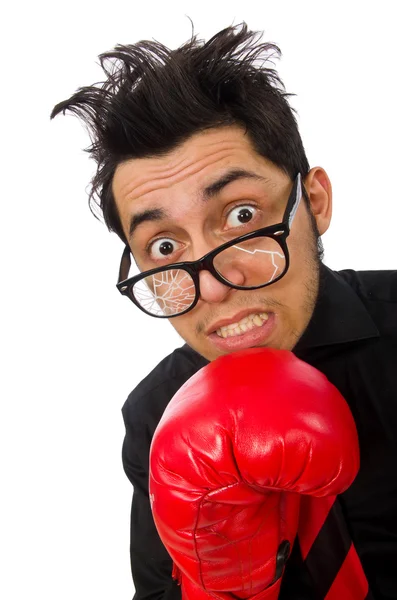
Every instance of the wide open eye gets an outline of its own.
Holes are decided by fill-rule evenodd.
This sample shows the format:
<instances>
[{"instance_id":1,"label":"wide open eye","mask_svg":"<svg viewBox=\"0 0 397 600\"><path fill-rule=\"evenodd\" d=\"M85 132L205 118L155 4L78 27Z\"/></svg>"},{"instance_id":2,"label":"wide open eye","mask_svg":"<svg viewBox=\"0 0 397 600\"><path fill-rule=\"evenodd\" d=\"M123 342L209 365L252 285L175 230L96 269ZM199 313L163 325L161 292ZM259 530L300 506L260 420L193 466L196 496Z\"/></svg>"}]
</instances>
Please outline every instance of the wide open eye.
<instances>
[{"instance_id":1,"label":"wide open eye","mask_svg":"<svg viewBox=\"0 0 397 600\"><path fill-rule=\"evenodd\" d=\"M258 209L250 205L240 205L233 208L228 215L226 223L230 227L238 227L246 224L250 222L254 217Z\"/></svg>"},{"instance_id":2,"label":"wide open eye","mask_svg":"<svg viewBox=\"0 0 397 600\"><path fill-rule=\"evenodd\" d=\"M173 240L169 238L159 238L153 242L150 246L149 253L152 259L157 260L172 260L172 257L179 248L178 243Z\"/></svg>"}]
</instances>

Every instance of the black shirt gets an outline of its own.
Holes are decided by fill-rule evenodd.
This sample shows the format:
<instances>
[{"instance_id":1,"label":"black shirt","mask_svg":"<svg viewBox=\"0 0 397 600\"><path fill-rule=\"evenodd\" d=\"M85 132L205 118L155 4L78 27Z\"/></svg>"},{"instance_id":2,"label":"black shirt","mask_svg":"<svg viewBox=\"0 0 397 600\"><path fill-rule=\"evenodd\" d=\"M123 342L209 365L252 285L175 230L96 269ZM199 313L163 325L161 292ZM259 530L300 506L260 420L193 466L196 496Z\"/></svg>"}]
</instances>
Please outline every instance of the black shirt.
<instances>
[{"instance_id":1,"label":"black shirt","mask_svg":"<svg viewBox=\"0 0 397 600\"><path fill-rule=\"evenodd\" d=\"M344 396L354 416L359 436L361 464L359 473L353 484L339 499L349 532L357 550L375 600L397 599L397 271L373 271L357 272L350 270L335 272L322 265L318 300L309 325L293 351L298 357L322 371ZM132 392L123 407L123 416L126 428L123 450L124 469L134 488L131 517L131 565L136 592L134 600L181 599L180 589L171 578L172 562L157 534L151 514L148 493L148 469L150 444L155 429L169 401L183 383L208 362L185 344L165 358ZM300 600L312 598L310 580L295 546L287 565L279 600Z\"/></svg>"}]
</instances>

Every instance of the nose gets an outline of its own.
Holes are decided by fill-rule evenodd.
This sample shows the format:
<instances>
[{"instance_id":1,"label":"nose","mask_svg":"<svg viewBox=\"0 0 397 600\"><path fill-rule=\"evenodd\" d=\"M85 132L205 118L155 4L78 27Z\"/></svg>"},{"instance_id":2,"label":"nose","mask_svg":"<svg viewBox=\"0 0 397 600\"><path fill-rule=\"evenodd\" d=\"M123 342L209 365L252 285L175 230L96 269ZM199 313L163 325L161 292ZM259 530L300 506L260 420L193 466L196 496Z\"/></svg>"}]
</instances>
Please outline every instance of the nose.
<instances>
[{"instance_id":1,"label":"nose","mask_svg":"<svg viewBox=\"0 0 397 600\"><path fill-rule=\"evenodd\" d=\"M229 292L231 288L215 279L212 274L208 271L203 271L199 272L200 295L200 299L205 302L212 303L217 303L222 301L226 297Z\"/></svg>"},{"instance_id":2,"label":"nose","mask_svg":"<svg viewBox=\"0 0 397 600\"><path fill-rule=\"evenodd\" d=\"M200 295L200 299L209 303L215 303L222 302L232 288L226 284L219 281L208 271L202 270L199 274ZM235 285L242 285L245 279L238 273L234 273L234 276L228 277Z\"/></svg>"}]
</instances>

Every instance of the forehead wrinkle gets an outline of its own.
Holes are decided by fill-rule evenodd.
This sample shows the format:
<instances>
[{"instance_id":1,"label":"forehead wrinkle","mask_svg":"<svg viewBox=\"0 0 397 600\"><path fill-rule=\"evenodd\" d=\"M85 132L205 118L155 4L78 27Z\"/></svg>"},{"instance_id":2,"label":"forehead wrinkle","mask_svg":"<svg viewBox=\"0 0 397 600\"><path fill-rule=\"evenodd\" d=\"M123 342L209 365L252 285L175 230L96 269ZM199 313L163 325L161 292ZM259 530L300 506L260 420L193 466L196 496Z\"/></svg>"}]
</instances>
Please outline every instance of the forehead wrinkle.
<instances>
[{"instance_id":1,"label":"forehead wrinkle","mask_svg":"<svg viewBox=\"0 0 397 600\"><path fill-rule=\"evenodd\" d=\"M150 188L150 184L153 184L152 177L156 177L157 173L162 171L164 167L163 167L156 162L148 167L143 167L142 169L145 173L145 177L141 176L144 180L142 184L139 178L138 181L134 180L134 175L132 174L133 180L129 177L125 184L121 187L120 191L126 200L137 198L145 195L158 188L156 187ZM162 180L167 179L173 176L175 171L178 171L186 160L181 160L173 166L174 172L167 176L162 178ZM139 169L140 165L140 161L145 161L149 159L132 159ZM132 185L134 186L124 194L124 191ZM144 188L143 191L138 191L140 186ZM126 163L126 166L134 164L132 162ZM146 181L147 177L150 177L149 181ZM145 189L145 185L149 188L150 189Z\"/></svg>"},{"instance_id":2,"label":"forehead wrinkle","mask_svg":"<svg viewBox=\"0 0 397 600\"><path fill-rule=\"evenodd\" d=\"M169 173L165 174L158 178L158 175L164 173L164 166L157 162L150 166L148 171L145 174L145 181L141 182L138 180L132 189L123 194L126 201L141 198L155 191L171 187L174 183L178 183L182 180L197 174L208 166L229 156L231 151L236 147L232 144L229 144L216 151L208 154L198 159L195 151L191 156L183 158L170 167ZM122 193L132 182L130 179L120 190ZM151 175L154 179L150 178L148 182L146 178ZM176 181L171 181L174 177Z\"/></svg>"}]
</instances>

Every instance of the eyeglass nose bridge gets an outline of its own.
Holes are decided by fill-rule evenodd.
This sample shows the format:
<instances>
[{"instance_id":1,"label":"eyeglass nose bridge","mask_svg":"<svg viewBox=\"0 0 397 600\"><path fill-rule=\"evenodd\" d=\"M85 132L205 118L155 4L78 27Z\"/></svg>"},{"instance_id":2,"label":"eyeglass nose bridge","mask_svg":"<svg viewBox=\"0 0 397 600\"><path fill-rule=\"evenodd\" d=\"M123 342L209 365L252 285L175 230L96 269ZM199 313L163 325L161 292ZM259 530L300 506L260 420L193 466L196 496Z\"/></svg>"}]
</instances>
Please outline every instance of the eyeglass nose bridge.
<instances>
[{"instance_id":1,"label":"eyeglass nose bridge","mask_svg":"<svg viewBox=\"0 0 397 600\"><path fill-rule=\"evenodd\" d=\"M198 278L199 273L203 271L207 271L209 272L218 279L220 277L214 267L213 262L214 256L217 256L217 254L214 255L214 251L212 250L203 257L195 261L191 261L189 264L190 269L195 275Z\"/></svg>"}]
</instances>

